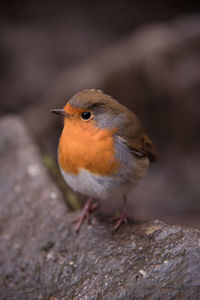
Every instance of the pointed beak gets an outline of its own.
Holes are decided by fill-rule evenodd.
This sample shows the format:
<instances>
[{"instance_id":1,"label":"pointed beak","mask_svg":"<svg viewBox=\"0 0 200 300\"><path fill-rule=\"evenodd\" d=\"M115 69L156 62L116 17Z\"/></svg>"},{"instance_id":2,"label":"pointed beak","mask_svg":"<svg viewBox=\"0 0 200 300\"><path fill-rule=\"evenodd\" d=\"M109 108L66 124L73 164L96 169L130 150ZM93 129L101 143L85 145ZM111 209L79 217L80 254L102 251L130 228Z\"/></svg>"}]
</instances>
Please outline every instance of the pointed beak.
<instances>
[{"instance_id":1,"label":"pointed beak","mask_svg":"<svg viewBox=\"0 0 200 300\"><path fill-rule=\"evenodd\" d=\"M51 109L50 112L52 112L52 113L60 115L68 118L72 118L73 117L66 113L67 112L63 109Z\"/></svg>"}]
</instances>

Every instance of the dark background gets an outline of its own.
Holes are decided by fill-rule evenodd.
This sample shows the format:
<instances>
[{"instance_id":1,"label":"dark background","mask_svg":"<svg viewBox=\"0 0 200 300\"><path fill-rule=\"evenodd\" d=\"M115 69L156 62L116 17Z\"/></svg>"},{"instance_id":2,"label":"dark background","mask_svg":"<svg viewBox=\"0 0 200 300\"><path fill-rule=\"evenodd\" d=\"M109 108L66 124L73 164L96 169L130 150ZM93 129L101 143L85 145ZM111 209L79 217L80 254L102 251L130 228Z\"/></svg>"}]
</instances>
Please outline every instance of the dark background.
<instances>
[{"instance_id":1,"label":"dark background","mask_svg":"<svg viewBox=\"0 0 200 300\"><path fill-rule=\"evenodd\" d=\"M148 218L155 217L170 222L199 227L200 223L200 116L200 25L199 4L193 2L165 1L81 1L20 1L16 2L9 1L1 3L0 16L0 68L1 114L14 113L20 114L28 126L31 134L40 147L42 156L56 158L57 143L62 124L53 116L48 113L50 109L64 106L67 99L80 90L86 88L100 88L112 95L137 113L158 150L158 162L153 164L141 185L131 194L130 199L134 198L130 205L135 215L140 218Z\"/></svg>"}]
</instances>

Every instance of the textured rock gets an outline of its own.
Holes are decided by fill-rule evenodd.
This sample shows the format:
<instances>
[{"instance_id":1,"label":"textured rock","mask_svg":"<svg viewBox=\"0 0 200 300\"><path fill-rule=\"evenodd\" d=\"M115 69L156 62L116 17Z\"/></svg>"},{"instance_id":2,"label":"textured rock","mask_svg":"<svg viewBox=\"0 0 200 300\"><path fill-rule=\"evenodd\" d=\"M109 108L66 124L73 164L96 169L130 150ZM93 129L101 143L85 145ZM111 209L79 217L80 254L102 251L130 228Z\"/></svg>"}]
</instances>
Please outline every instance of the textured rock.
<instances>
[{"instance_id":1,"label":"textured rock","mask_svg":"<svg viewBox=\"0 0 200 300\"><path fill-rule=\"evenodd\" d=\"M176 226L169 226L159 221L152 221L141 223L125 225L117 232L112 232L111 225L106 220L93 216L92 220L93 226L85 224L78 235L74 232L71 222L74 214L68 212L64 199L41 162L40 155L23 123L18 117L8 116L0 120L0 226L0 299L12 300L35 299L140 299L199 299L200 295L200 234L199 230L186 229Z\"/></svg>"}]
</instances>

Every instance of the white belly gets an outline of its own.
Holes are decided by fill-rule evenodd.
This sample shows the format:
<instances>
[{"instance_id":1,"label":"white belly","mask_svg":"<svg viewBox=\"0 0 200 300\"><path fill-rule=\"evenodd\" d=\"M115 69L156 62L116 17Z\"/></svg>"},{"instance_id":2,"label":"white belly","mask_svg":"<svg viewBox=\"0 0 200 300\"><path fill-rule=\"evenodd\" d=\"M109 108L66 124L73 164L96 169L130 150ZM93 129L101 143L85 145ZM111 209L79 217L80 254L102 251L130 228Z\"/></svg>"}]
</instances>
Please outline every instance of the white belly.
<instances>
[{"instance_id":1,"label":"white belly","mask_svg":"<svg viewBox=\"0 0 200 300\"><path fill-rule=\"evenodd\" d=\"M73 190L77 191L82 194L85 195L101 199L105 199L109 197L115 187L116 190L116 184L114 184L113 180L108 178L108 177L96 175L91 174L90 172L84 169L81 169L78 175L72 175L68 173L61 169L61 172L64 178L67 183Z\"/></svg>"},{"instance_id":2,"label":"white belly","mask_svg":"<svg viewBox=\"0 0 200 300\"><path fill-rule=\"evenodd\" d=\"M95 175L84 169L81 169L78 175L72 175L68 173L61 169L61 172L64 178L67 183L73 190L77 191L82 194L85 195L100 199L106 199L110 197L114 194L119 193L126 194L131 191L132 188L138 184L144 175L148 166L149 162L147 158L143 158L145 159L140 159L140 163L136 162L136 160L132 160L133 167L131 173L124 175L127 173L127 169L123 170L117 174L111 177L105 176Z\"/></svg>"}]
</instances>

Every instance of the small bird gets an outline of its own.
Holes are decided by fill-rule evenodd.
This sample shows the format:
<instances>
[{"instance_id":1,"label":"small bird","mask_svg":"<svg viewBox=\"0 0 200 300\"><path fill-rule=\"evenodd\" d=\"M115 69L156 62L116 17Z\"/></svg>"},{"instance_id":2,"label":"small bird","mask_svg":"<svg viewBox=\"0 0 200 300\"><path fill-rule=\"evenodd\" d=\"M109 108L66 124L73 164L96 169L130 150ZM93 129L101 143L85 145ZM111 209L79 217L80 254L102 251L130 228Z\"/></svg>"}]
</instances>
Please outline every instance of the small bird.
<instances>
[{"instance_id":1,"label":"small bird","mask_svg":"<svg viewBox=\"0 0 200 300\"><path fill-rule=\"evenodd\" d=\"M99 206L93 203L93 198L107 200L117 194L121 195L124 205L124 210L117 220L114 229L118 229L123 222L127 222L126 199L129 192L138 184L145 174L150 162L156 160L156 151L150 139L146 134L141 123L135 114L110 96L104 93L100 90L88 89L79 92L72 97L66 104L63 109L52 109L51 112L60 115L64 117L64 125L59 142L58 151L58 163L62 174L67 184L74 190L90 197L85 205L81 214L73 221L77 222L76 231L78 231L85 219L90 220L90 214Z\"/></svg>"}]
</instances>

